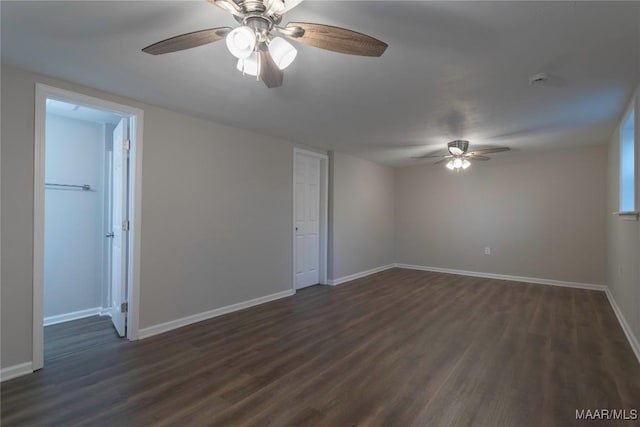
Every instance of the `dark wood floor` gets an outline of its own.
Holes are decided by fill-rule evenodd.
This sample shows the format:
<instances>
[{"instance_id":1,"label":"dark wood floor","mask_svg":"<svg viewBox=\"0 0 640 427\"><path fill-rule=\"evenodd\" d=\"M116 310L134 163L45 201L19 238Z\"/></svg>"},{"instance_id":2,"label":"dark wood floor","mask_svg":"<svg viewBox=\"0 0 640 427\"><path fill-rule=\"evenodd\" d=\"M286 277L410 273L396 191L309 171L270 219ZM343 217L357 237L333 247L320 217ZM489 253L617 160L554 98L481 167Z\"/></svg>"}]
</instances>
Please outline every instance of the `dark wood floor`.
<instances>
[{"instance_id":1,"label":"dark wood floor","mask_svg":"<svg viewBox=\"0 0 640 427\"><path fill-rule=\"evenodd\" d=\"M109 317L103 317L95 316L74 321L48 326L44 328L44 356L46 367L57 359L73 356L77 353L100 348L110 351L111 347L119 345L121 340L118 336L113 326Z\"/></svg>"},{"instance_id":2,"label":"dark wood floor","mask_svg":"<svg viewBox=\"0 0 640 427\"><path fill-rule=\"evenodd\" d=\"M2 426L151 426L410 426L546 426L601 425L596 422L575 422L575 409L640 408L640 367L603 293L599 292L395 269L336 287L312 287L288 298L238 312L135 343L109 337L89 346L66 341L68 350L52 354L42 372L2 383ZM91 334L80 334L79 341L92 342Z\"/></svg>"}]
</instances>

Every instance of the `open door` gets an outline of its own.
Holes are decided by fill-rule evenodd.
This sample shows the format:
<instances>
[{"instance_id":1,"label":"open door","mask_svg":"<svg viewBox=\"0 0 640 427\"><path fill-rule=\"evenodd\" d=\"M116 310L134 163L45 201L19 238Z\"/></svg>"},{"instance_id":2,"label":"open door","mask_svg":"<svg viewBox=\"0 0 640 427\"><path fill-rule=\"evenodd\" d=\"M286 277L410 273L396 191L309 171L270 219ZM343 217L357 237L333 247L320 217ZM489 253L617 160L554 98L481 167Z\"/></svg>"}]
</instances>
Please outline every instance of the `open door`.
<instances>
[{"instance_id":1,"label":"open door","mask_svg":"<svg viewBox=\"0 0 640 427\"><path fill-rule=\"evenodd\" d=\"M127 270L127 248L129 223L127 213L128 163L128 147L129 149L127 119L123 118L114 130L113 135L112 187L112 233L113 241L111 247L111 316L113 324L119 336L124 337L126 333L126 320L127 308L126 304Z\"/></svg>"}]
</instances>

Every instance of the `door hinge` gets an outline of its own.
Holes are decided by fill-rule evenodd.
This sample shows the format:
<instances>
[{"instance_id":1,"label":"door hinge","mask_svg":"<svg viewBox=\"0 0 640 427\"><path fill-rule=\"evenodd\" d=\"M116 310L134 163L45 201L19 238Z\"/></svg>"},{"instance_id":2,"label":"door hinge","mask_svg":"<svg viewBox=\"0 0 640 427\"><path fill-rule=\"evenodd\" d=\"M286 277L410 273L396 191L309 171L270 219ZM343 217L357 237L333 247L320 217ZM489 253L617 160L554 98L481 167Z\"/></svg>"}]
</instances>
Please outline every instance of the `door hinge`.
<instances>
[{"instance_id":1,"label":"door hinge","mask_svg":"<svg viewBox=\"0 0 640 427\"><path fill-rule=\"evenodd\" d=\"M120 312L123 313L127 313L128 311L128 302L123 302L122 304L121 302Z\"/></svg>"},{"instance_id":2,"label":"door hinge","mask_svg":"<svg viewBox=\"0 0 640 427\"><path fill-rule=\"evenodd\" d=\"M122 230L125 231L129 231L129 221L127 220L123 220L122 223Z\"/></svg>"},{"instance_id":3,"label":"door hinge","mask_svg":"<svg viewBox=\"0 0 640 427\"><path fill-rule=\"evenodd\" d=\"M123 142L123 149L127 151L131 150L130 149L130 140L128 139L124 139Z\"/></svg>"}]
</instances>

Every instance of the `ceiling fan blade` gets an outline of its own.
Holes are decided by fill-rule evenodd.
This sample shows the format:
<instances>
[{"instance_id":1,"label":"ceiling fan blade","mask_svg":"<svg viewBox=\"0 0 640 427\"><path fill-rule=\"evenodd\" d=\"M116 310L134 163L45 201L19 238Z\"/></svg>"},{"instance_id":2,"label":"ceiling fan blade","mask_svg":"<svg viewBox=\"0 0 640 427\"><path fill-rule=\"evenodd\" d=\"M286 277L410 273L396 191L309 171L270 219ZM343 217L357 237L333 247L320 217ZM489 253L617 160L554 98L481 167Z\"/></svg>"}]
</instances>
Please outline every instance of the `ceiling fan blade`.
<instances>
[{"instance_id":1,"label":"ceiling fan blade","mask_svg":"<svg viewBox=\"0 0 640 427\"><path fill-rule=\"evenodd\" d=\"M260 78L265 84L268 88L272 88L282 86L284 73L278 67L275 63L269 51L260 50Z\"/></svg>"},{"instance_id":2,"label":"ceiling fan blade","mask_svg":"<svg viewBox=\"0 0 640 427\"><path fill-rule=\"evenodd\" d=\"M490 157L482 156L481 155L469 154L470 155L465 155L464 158L470 160L476 160L485 161L490 160Z\"/></svg>"},{"instance_id":3,"label":"ceiling fan blade","mask_svg":"<svg viewBox=\"0 0 640 427\"><path fill-rule=\"evenodd\" d=\"M327 25L308 23L289 23L286 27L287 30L294 30L298 28L304 29L304 34L297 36L289 34L284 34L289 38L298 42L319 48L335 52L354 55L375 57L379 57L384 53L388 46L387 44L370 36L346 29Z\"/></svg>"},{"instance_id":4,"label":"ceiling fan blade","mask_svg":"<svg viewBox=\"0 0 640 427\"><path fill-rule=\"evenodd\" d=\"M449 161L449 158L444 158L434 163L435 164L441 164L445 162Z\"/></svg>"},{"instance_id":5,"label":"ceiling fan blade","mask_svg":"<svg viewBox=\"0 0 640 427\"><path fill-rule=\"evenodd\" d=\"M454 156L450 155L423 155L421 156L417 156L411 157L415 159L434 158L450 158Z\"/></svg>"},{"instance_id":6,"label":"ceiling fan blade","mask_svg":"<svg viewBox=\"0 0 640 427\"><path fill-rule=\"evenodd\" d=\"M467 154L472 155L478 155L496 153L508 151L510 151L510 148L506 147L494 147L496 148L491 148L476 150L469 153Z\"/></svg>"},{"instance_id":7,"label":"ceiling fan blade","mask_svg":"<svg viewBox=\"0 0 640 427\"><path fill-rule=\"evenodd\" d=\"M454 157L454 156L450 154L445 154L447 155L425 155L424 158L450 158Z\"/></svg>"},{"instance_id":8,"label":"ceiling fan blade","mask_svg":"<svg viewBox=\"0 0 640 427\"><path fill-rule=\"evenodd\" d=\"M142 49L143 52L154 55L164 54L192 48L215 42L223 39L233 29L229 27L221 27L210 29L197 31L173 37L153 44Z\"/></svg>"},{"instance_id":9,"label":"ceiling fan blade","mask_svg":"<svg viewBox=\"0 0 640 427\"><path fill-rule=\"evenodd\" d=\"M234 0L208 0L209 3L213 4L230 13L236 16L242 16L242 10Z\"/></svg>"}]
</instances>

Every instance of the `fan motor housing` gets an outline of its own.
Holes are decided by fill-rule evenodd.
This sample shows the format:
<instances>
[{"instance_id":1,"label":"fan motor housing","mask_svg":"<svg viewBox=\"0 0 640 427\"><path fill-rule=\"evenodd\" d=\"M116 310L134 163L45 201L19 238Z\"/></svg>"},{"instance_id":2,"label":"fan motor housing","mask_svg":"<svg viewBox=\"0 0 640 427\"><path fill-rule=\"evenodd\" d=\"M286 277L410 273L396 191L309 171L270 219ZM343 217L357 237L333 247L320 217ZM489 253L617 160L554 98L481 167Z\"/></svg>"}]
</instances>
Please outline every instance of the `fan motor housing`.
<instances>
[{"instance_id":1,"label":"fan motor housing","mask_svg":"<svg viewBox=\"0 0 640 427\"><path fill-rule=\"evenodd\" d=\"M264 5L263 1L257 0L242 0L237 2L236 2L241 9L246 13L256 12L263 13L266 11L265 5Z\"/></svg>"},{"instance_id":2,"label":"fan motor housing","mask_svg":"<svg viewBox=\"0 0 640 427\"><path fill-rule=\"evenodd\" d=\"M276 15L270 16L266 15L264 11L250 11L246 12L243 16L235 16L236 21L241 24L251 27L254 31L258 32L269 31L275 26L281 22L282 18Z\"/></svg>"},{"instance_id":3,"label":"fan motor housing","mask_svg":"<svg viewBox=\"0 0 640 427\"><path fill-rule=\"evenodd\" d=\"M454 140L456 141L449 142L448 145L448 150L452 155L457 156L461 155L467 152L469 144L469 141L463 140Z\"/></svg>"}]
</instances>

